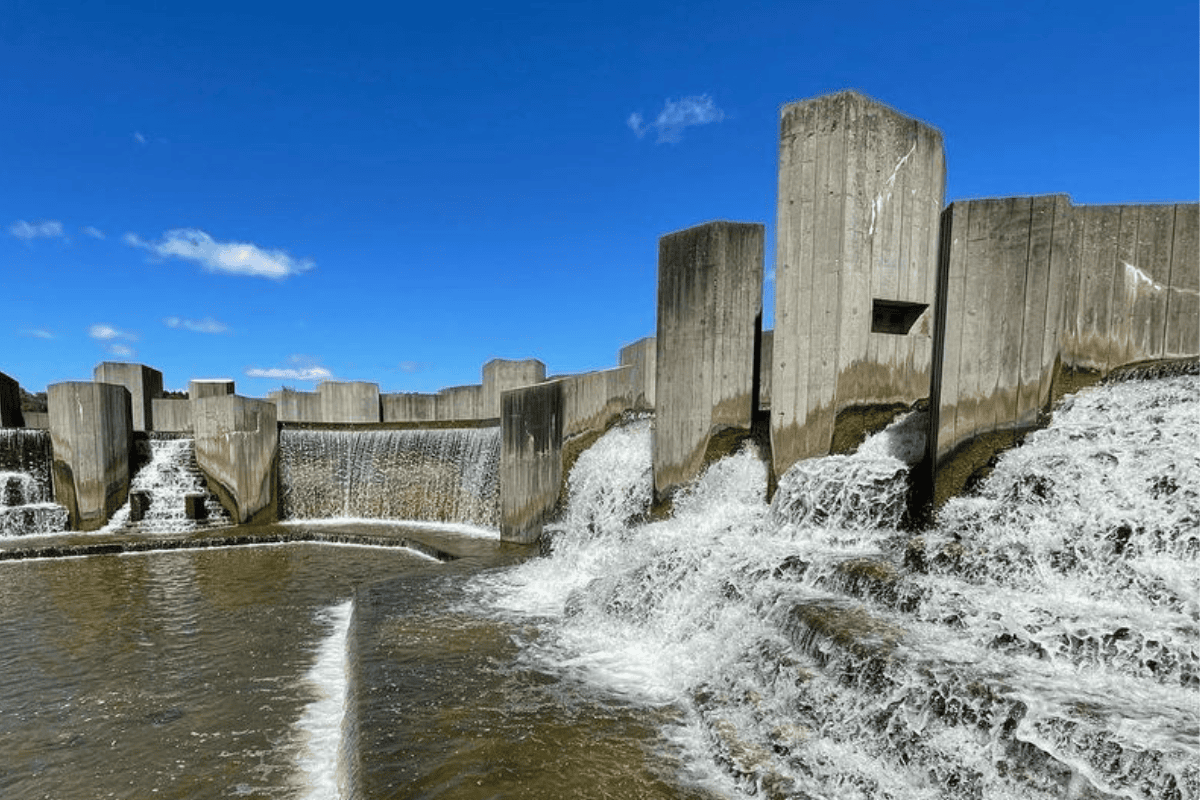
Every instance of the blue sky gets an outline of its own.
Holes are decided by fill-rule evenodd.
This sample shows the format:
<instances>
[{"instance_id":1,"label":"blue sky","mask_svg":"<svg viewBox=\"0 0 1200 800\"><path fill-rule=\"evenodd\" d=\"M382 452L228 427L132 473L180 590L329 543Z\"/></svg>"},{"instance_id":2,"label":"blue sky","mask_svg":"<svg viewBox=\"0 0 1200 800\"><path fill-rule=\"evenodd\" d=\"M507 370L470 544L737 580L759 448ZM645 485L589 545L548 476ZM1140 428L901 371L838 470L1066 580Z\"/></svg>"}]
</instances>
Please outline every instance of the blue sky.
<instances>
[{"instance_id":1,"label":"blue sky","mask_svg":"<svg viewBox=\"0 0 1200 800\"><path fill-rule=\"evenodd\" d=\"M233 377L241 394L260 396L282 385L305 389L323 378L376 381L384 391L426 391L479 381L481 364L492 358L541 358L552 375L615 366L618 347L654 332L658 237L715 218L768 224L767 267L772 266L778 118L783 103L852 87L942 130L947 152L947 200L1067 191L1078 204L1197 200L1200 33L1195 2L888 2L388 3L53 3L6 2L0 23L0 368L32 391L61 380L87 380L101 360L134 360L162 370L167 388L182 388L193 377Z\"/></svg>"}]
</instances>

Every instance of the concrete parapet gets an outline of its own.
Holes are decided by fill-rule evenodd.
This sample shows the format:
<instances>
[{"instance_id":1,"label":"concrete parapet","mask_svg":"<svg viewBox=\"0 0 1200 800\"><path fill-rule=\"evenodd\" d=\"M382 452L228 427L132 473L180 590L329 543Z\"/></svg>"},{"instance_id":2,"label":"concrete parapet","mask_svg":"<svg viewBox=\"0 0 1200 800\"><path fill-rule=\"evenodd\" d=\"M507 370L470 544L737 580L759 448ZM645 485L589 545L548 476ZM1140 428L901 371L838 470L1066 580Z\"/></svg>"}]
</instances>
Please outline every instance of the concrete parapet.
<instances>
[{"instance_id":1,"label":"concrete parapet","mask_svg":"<svg viewBox=\"0 0 1200 800\"><path fill-rule=\"evenodd\" d=\"M465 386L448 387L439 391L437 405L438 419L445 421L487 419L483 413L483 390L481 385L467 385Z\"/></svg>"},{"instance_id":2,"label":"concrete parapet","mask_svg":"<svg viewBox=\"0 0 1200 800\"><path fill-rule=\"evenodd\" d=\"M154 398L151 403L153 411L154 430L162 432L192 432L191 402L189 399L175 398Z\"/></svg>"},{"instance_id":3,"label":"concrete parapet","mask_svg":"<svg viewBox=\"0 0 1200 800\"><path fill-rule=\"evenodd\" d=\"M500 483L501 491L501 538L507 541L531 543L539 539L544 525L554 512L562 481L562 465L564 402L563 381L553 381L507 391L502 394Z\"/></svg>"},{"instance_id":4,"label":"concrete parapet","mask_svg":"<svg viewBox=\"0 0 1200 800\"><path fill-rule=\"evenodd\" d=\"M438 419L438 395L421 393L386 393L380 395L383 422L407 422L434 421Z\"/></svg>"},{"instance_id":5,"label":"concrete parapet","mask_svg":"<svg viewBox=\"0 0 1200 800\"><path fill-rule=\"evenodd\" d=\"M129 490L133 427L130 393L124 386L98 382L66 382L49 385L48 399L53 461L53 476L56 500L68 509L70 527L75 530L94 530L103 526L115 511L125 503Z\"/></svg>"},{"instance_id":6,"label":"concrete parapet","mask_svg":"<svg viewBox=\"0 0 1200 800\"><path fill-rule=\"evenodd\" d=\"M123 386L130 392L133 424L136 431L154 431L152 401L156 398L161 398L163 394L162 372L142 364L121 362L103 362L94 367L93 376L94 382L114 384Z\"/></svg>"},{"instance_id":7,"label":"concrete parapet","mask_svg":"<svg viewBox=\"0 0 1200 800\"><path fill-rule=\"evenodd\" d=\"M355 382L325 381L319 384L317 393L320 398L320 421L327 423L377 423L381 421L380 396L378 385L374 383Z\"/></svg>"},{"instance_id":8,"label":"concrete parapet","mask_svg":"<svg viewBox=\"0 0 1200 800\"><path fill-rule=\"evenodd\" d=\"M727 222L721 220L661 237L659 255L655 393L656 421L653 440L655 494L661 499L698 475L711 434L726 428L751 428L752 417L754 352L758 329L761 323L764 225Z\"/></svg>"},{"instance_id":9,"label":"concrete parapet","mask_svg":"<svg viewBox=\"0 0 1200 800\"><path fill-rule=\"evenodd\" d=\"M939 219L944 198L945 166L941 133L851 90L788 105L782 109L779 153L775 324L770 392L772 449L775 473L780 476L795 462L831 452L841 412L848 411L847 422L875 406L910 403L928 395L932 350L932 305L934 301Z\"/></svg>"},{"instance_id":10,"label":"concrete parapet","mask_svg":"<svg viewBox=\"0 0 1200 800\"><path fill-rule=\"evenodd\" d=\"M215 396L233 395L235 391L235 382L231 379L194 379L189 382L188 398L192 400Z\"/></svg>"},{"instance_id":11,"label":"concrete parapet","mask_svg":"<svg viewBox=\"0 0 1200 800\"><path fill-rule=\"evenodd\" d=\"M632 371L630 380L634 389L634 406L639 409L646 410L655 408L656 359L657 351L656 337L651 336L643 338L620 349L618 362L619 366L629 366Z\"/></svg>"},{"instance_id":12,"label":"concrete parapet","mask_svg":"<svg viewBox=\"0 0 1200 800\"><path fill-rule=\"evenodd\" d=\"M613 369L563 377L556 379L562 386L563 439L567 440L583 434L602 432L623 413L634 408L633 367L619 367Z\"/></svg>"},{"instance_id":13,"label":"concrete parapet","mask_svg":"<svg viewBox=\"0 0 1200 800\"><path fill-rule=\"evenodd\" d=\"M275 520L277 505L276 478L276 460L278 441L276 406L272 402L231 395L220 395L193 400L192 406L197 463L206 475L209 487L219 498L237 524Z\"/></svg>"},{"instance_id":14,"label":"concrete parapet","mask_svg":"<svg viewBox=\"0 0 1200 800\"><path fill-rule=\"evenodd\" d=\"M21 406L21 391L17 381L4 373L0 372L0 428L17 428L27 426Z\"/></svg>"},{"instance_id":15,"label":"concrete parapet","mask_svg":"<svg viewBox=\"0 0 1200 800\"><path fill-rule=\"evenodd\" d=\"M29 429L34 429L49 430L49 416L48 412L40 412L24 411L24 417L25 427Z\"/></svg>"},{"instance_id":16,"label":"concrete parapet","mask_svg":"<svg viewBox=\"0 0 1200 800\"><path fill-rule=\"evenodd\" d=\"M276 405L278 422L293 422L314 423L323 421L320 395L316 392L302 392L289 389L274 390L268 394L268 399Z\"/></svg>"},{"instance_id":17,"label":"concrete parapet","mask_svg":"<svg viewBox=\"0 0 1200 800\"><path fill-rule=\"evenodd\" d=\"M517 360L493 359L484 365L482 371L482 394L481 417L486 418L499 418L501 413L501 396L504 391L543 382L546 377L545 363L535 359Z\"/></svg>"}]
</instances>

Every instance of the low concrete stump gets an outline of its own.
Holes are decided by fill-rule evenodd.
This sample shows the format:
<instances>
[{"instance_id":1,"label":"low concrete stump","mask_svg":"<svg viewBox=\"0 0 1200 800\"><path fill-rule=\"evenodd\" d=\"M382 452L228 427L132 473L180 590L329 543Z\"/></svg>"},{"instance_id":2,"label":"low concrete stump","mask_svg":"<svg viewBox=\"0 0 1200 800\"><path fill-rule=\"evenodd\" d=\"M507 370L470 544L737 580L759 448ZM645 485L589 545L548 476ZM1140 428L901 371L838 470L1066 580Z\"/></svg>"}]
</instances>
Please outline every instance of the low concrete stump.
<instances>
[{"instance_id":1,"label":"low concrete stump","mask_svg":"<svg viewBox=\"0 0 1200 800\"><path fill-rule=\"evenodd\" d=\"M187 493L185 496L185 514L188 520L201 521L207 519L208 515L208 511L206 503L206 495L202 493Z\"/></svg>"},{"instance_id":2,"label":"low concrete stump","mask_svg":"<svg viewBox=\"0 0 1200 800\"><path fill-rule=\"evenodd\" d=\"M21 505L25 504L23 483L20 477L16 475L11 475L0 478L0 506L9 507Z\"/></svg>"},{"instance_id":3,"label":"low concrete stump","mask_svg":"<svg viewBox=\"0 0 1200 800\"><path fill-rule=\"evenodd\" d=\"M130 492L129 497L130 512L129 517L129 522L139 522L144 519L150 507L151 499L149 491L139 490Z\"/></svg>"}]
</instances>

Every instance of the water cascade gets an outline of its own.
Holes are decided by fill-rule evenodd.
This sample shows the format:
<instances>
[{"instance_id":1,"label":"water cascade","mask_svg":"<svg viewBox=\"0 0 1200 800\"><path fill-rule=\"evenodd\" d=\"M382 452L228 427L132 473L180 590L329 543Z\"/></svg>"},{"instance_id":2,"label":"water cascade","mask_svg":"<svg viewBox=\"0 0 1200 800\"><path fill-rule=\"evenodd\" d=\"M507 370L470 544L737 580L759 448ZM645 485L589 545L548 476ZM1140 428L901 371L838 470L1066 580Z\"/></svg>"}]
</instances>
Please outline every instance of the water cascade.
<instances>
[{"instance_id":1,"label":"water cascade","mask_svg":"<svg viewBox=\"0 0 1200 800\"><path fill-rule=\"evenodd\" d=\"M804 461L782 478L772 505L765 503L766 471L756 453L747 450L716 463L676 504L673 519L645 524L649 426L611 431L580 458L571 476L570 506L550 556L477 579L474 588L503 617L538 622L540 635L522 644L527 657L591 692L669 711L674 721L664 733L681 767L680 779L731 797L820 798L1200 798L1200 463L1200 376L1104 386L1070 399L1055 413L1052 425L1003 458L976 495L950 501L934 530L918 537L898 530L908 466L920 451L920 420L905 418L864 444L857 454ZM611 466L623 458L631 470L619 475Z\"/></svg>"},{"instance_id":2,"label":"water cascade","mask_svg":"<svg viewBox=\"0 0 1200 800\"><path fill-rule=\"evenodd\" d=\"M500 440L498 428L343 431L320 430L282 430L279 449L280 516L285 519L362 518L446 522L495 527L499 524L499 466Z\"/></svg>"},{"instance_id":3,"label":"water cascade","mask_svg":"<svg viewBox=\"0 0 1200 800\"><path fill-rule=\"evenodd\" d=\"M176 533L230 525L230 517L217 498L208 491L196 460L194 438L152 432L149 439L139 443L146 461L130 482L130 500L115 513L105 528L105 532L121 529L160 534Z\"/></svg>"},{"instance_id":4,"label":"water cascade","mask_svg":"<svg viewBox=\"0 0 1200 800\"><path fill-rule=\"evenodd\" d=\"M66 508L53 502L53 490L50 465L52 460L50 434L46 431L15 428L0 429L0 537L63 531L68 524L68 513Z\"/></svg>"}]
</instances>

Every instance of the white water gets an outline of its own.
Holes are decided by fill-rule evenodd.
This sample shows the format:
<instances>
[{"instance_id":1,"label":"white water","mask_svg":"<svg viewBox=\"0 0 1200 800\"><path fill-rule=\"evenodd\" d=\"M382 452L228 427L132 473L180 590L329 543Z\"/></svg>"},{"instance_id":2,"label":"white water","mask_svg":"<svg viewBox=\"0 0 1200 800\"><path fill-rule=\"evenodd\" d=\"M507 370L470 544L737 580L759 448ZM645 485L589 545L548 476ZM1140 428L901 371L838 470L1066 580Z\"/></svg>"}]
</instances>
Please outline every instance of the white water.
<instances>
[{"instance_id":1,"label":"white water","mask_svg":"<svg viewBox=\"0 0 1200 800\"><path fill-rule=\"evenodd\" d=\"M65 530L68 520L68 511L54 502L49 470L50 452L48 432L19 429L0 429L0 537L49 533Z\"/></svg>"},{"instance_id":2,"label":"white water","mask_svg":"<svg viewBox=\"0 0 1200 800\"><path fill-rule=\"evenodd\" d=\"M131 527L141 531L155 533L177 533L230 524L229 516L217 499L210 495L206 498L207 519L202 521L188 519L186 512L186 495L194 493L208 494L204 479L195 462L194 440L190 438L150 438L148 442L150 459L134 476L130 483L130 493L140 491L149 492L150 504L141 521L130 523L131 505L128 500L98 533L108 533Z\"/></svg>"},{"instance_id":3,"label":"white water","mask_svg":"<svg viewBox=\"0 0 1200 800\"><path fill-rule=\"evenodd\" d=\"M348 663L347 639L354 602L347 600L320 613L317 617L330 625L331 629L317 651L315 661L305 678L314 698L305 708L297 725L303 750L298 763L305 788L302 800L336 800L349 796L346 772L341 767L343 736L346 712Z\"/></svg>"},{"instance_id":4,"label":"white water","mask_svg":"<svg viewBox=\"0 0 1200 800\"><path fill-rule=\"evenodd\" d=\"M524 656L592 691L675 710L677 722L664 733L688 770L680 777L732 796L840 798L1195 798L1200 796L1200 564L1200 377L1100 387L1065 403L1050 426L1004 457L978 497L956 499L944 509L937 529L915 540L895 529L903 501L905 465L919 449L911 419L868 441L856 455L803 462L781 479L773 507L765 503L765 469L755 453L745 452L713 465L667 521L639 525L648 495L649 427L644 423L606 434L578 463L571 477L571 506L550 556L477 581L476 588L502 615L541 620L542 635L524 644Z\"/></svg>"}]
</instances>

